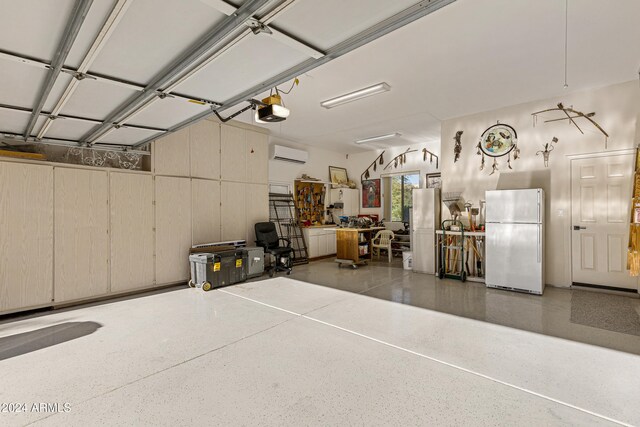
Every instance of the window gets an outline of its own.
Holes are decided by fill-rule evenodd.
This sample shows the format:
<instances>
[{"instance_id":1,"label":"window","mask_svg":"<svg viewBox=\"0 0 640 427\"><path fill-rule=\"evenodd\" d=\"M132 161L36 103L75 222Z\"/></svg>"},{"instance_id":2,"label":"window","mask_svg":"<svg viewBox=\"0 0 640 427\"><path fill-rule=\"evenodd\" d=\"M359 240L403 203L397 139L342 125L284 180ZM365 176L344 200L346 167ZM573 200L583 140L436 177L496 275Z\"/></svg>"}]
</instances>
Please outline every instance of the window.
<instances>
[{"instance_id":1,"label":"window","mask_svg":"<svg viewBox=\"0 0 640 427\"><path fill-rule=\"evenodd\" d=\"M391 177L391 221L409 222L410 211L412 204L412 190L415 188L419 188L419 174L398 175Z\"/></svg>"}]
</instances>

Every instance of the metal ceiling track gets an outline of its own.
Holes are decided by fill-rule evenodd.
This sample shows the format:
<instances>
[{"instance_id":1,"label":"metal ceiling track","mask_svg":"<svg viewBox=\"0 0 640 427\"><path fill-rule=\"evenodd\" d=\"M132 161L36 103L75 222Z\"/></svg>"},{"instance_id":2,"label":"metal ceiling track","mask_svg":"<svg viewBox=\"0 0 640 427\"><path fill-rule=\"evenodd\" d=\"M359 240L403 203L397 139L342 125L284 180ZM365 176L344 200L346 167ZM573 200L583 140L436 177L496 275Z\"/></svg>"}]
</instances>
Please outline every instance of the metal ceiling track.
<instances>
[{"instance_id":1,"label":"metal ceiling track","mask_svg":"<svg viewBox=\"0 0 640 427\"><path fill-rule=\"evenodd\" d=\"M53 121L57 119L65 119L78 121L97 124L103 124L102 120L72 115L59 114L55 117L52 112L40 111L38 116L44 116ZM156 132L166 133L167 129L141 125L128 124L124 124L117 127L145 130ZM23 107L4 104L0 104L0 109L10 111L21 112L33 114L33 110ZM36 139L40 139L40 137L36 137Z\"/></svg>"},{"instance_id":2,"label":"metal ceiling track","mask_svg":"<svg viewBox=\"0 0 640 427\"><path fill-rule=\"evenodd\" d=\"M99 32L77 70L77 76L84 75L92 64L110 37L133 0L118 0ZM79 78L73 78L68 84L50 114L53 117L48 117L43 125L37 134L37 139L41 139L49 129L53 123L54 117L58 115L74 93L80 82Z\"/></svg>"},{"instance_id":3,"label":"metal ceiling track","mask_svg":"<svg viewBox=\"0 0 640 427\"><path fill-rule=\"evenodd\" d=\"M319 66L329 62L389 33L436 11L456 1L457 0L424 0L396 14L332 47L326 51L324 56L319 58L312 58L297 65L223 102L220 107L212 107L211 111L204 112L169 128L168 133L176 132L194 123L214 114L214 111L223 111L242 102L249 102L252 98L269 89L282 84ZM150 137L132 146L135 148L140 148L153 141L157 137Z\"/></svg>"},{"instance_id":4,"label":"metal ceiling track","mask_svg":"<svg viewBox=\"0 0 640 427\"><path fill-rule=\"evenodd\" d=\"M114 77L92 72L79 73L78 69L70 67L63 67L61 71L72 76L78 81L85 80L85 79L126 88L136 91L145 91L145 86L141 84L128 81ZM50 64L42 60L5 51L0 50L0 59L9 60L38 68L48 70L52 68ZM190 102L200 103L206 105L212 105L217 106L221 103L203 98L175 92L168 94L159 91L158 96L166 96L166 97L183 99Z\"/></svg>"},{"instance_id":5,"label":"metal ceiling track","mask_svg":"<svg viewBox=\"0 0 640 427\"><path fill-rule=\"evenodd\" d=\"M31 134L41 111L60 73L66 59L74 43L76 38L94 0L77 0L74 6L71 16L66 27L61 41L58 47L43 86L39 94L31 116L24 132L24 139L28 138Z\"/></svg>"},{"instance_id":6,"label":"metal ceiling track","mask_svg":"<svg viewBox=\"0 0 640 427\"><path fill-rule=\"evenodd\" d=\"M241 7L237 9L235 13L225 18L202 38L195 43L162 71L147 85L144 91L133 96L108 116L103 124L81 137L81 142L93 143L116 127L113 123L120 124L124 123L157 97L157 91L165 89L171 85L205 58L213 54L224 46L224 40L245 26L245 22L273 0L246 0Z\"/></svg>"}]
</instances>

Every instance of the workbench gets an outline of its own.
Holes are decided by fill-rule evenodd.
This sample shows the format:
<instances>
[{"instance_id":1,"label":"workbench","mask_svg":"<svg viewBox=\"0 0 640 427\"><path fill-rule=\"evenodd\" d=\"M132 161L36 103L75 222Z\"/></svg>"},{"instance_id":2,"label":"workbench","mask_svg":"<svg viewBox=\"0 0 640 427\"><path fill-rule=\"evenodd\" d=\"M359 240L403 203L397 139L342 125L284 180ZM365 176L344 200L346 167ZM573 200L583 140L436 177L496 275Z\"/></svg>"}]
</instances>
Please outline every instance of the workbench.
<instances>
[{"instance_id":1,"label":"workbench","mask_svg":"<svg viewBox=\"0 0 640 427\"><path fill-rule=\"evenodd\" d=\"M370 228L336 228L336 234L337 256L336 261L340 266L344 264L349 265L356 269L358 265L366 265L368 260L372 260L372 239L378 231L384 229L384 227L372 227Z\"/></svg>"},{"instance_id":2,"label":"workbench","mask_svg":"<svg viewBox=\"0 0 640 427\"><path fill-rule=\"evenodd\" d=\"M476 282L485 283L485 231L464 231L464 242L460 242L465 246L465 253L468 253L468 257L464 264L467 266L467 276L466 280ZM436 230L436 272L440 267L440 261L443 230ZM463 233L459 231L451 231L447 230L446 233L447 238L456 238L460 239Z\"/></svg>"}]
</instances>

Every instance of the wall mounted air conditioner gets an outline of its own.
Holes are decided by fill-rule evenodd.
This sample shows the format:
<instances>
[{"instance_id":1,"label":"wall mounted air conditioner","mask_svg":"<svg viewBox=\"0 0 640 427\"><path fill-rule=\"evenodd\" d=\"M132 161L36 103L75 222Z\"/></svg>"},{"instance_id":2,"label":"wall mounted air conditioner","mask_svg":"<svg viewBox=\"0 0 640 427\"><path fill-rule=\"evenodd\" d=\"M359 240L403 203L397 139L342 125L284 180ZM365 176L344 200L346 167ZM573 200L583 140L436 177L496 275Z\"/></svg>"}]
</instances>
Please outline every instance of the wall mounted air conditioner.
<instances>
[{"instance_id":1,"label":"wall mounted air conditioner","mask_svg":"<svg viewBox=\"0 0 640 427\"><path fill-rule=\"evenodd\" d=\"M308 152L301 150L279 145L273 145L271 148L271 159L276 160L284 161L301 164L305 164L308 159Z\"/></svg>"}]
</instances>

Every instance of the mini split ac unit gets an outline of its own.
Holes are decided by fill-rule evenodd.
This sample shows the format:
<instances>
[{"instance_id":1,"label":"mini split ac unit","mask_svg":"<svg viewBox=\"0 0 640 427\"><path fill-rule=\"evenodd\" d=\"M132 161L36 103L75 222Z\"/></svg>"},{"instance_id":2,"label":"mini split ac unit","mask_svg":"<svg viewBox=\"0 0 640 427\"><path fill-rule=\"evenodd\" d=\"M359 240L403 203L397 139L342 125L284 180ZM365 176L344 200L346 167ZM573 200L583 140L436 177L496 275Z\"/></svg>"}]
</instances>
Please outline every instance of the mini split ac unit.
<instances>
[{"instance_id":1,"label":"mini split ac unit","mask_svg":"<svg viewBox=\"0 0 640 427\"><path fill-rule=\"evenodd\" d=\"M303 164L307 163L308 157L308 152L302 150L294 149L289 147L278 145L273 145L271 149L271 159L296 163Z\"/></svg>"}]
</instances>

